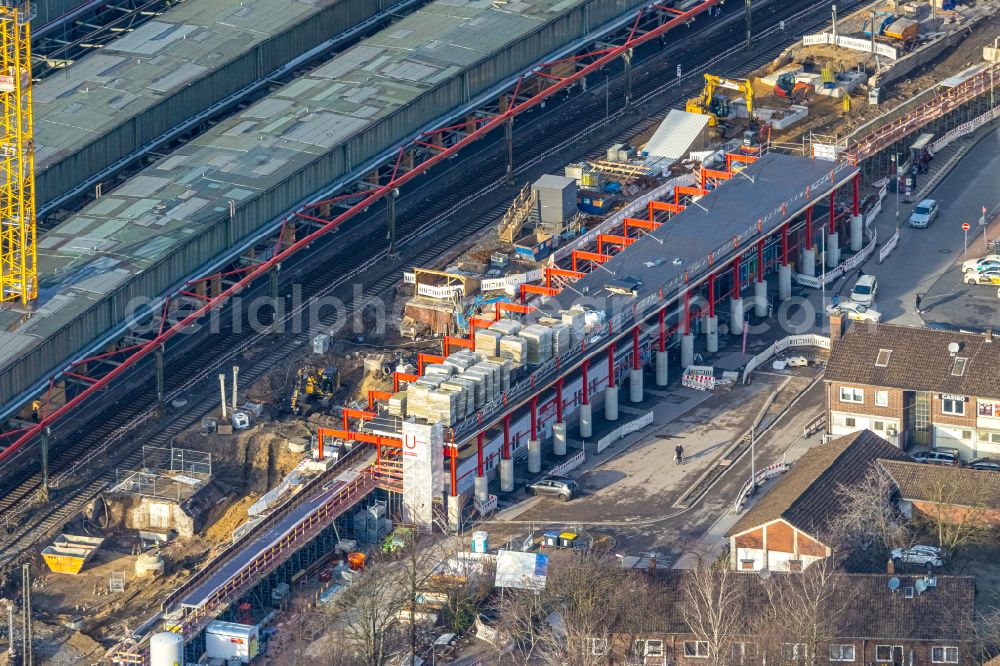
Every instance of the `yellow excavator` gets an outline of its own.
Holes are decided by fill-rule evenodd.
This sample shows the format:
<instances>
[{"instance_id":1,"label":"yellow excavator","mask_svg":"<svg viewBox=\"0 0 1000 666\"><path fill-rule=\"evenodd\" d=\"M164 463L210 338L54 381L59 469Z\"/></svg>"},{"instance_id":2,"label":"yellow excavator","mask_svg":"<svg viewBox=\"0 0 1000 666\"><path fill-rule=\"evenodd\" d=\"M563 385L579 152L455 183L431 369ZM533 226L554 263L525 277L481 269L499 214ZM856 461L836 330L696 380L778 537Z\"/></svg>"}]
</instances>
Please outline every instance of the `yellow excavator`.
<instances>
[{"instance_id":1,"label":"yellow excavator","mask_svg":"<svg viewBox=\"0 0 1000 666\"><path fill-rule=\"evenodd\" d=\"M705 85L700 96L688 100L686 106L686 112L701 114L709 116L709 126L714 127L718 126L720 118L726 118L730 113L730 108L729 100L723 97L715 97L716 88L722 88L737 91L742 93L746 101L748 113L752 122L754 115L754 92L750 81L745 79L731 79L705 73Z\"/></svg>"},{"instance_id":2,"label":"yellow excavator","mask_svg":"<svg viewBox=\"0 0 1000 666\"><path fill-rule=\"evenodd\" d=\"M332 397L340 387L339 375L336 368L329 367L320 369L301 368L297 370L295 383L290 398L289 407L291 412L296 415L301 415L303 407L303 402L307 401L313 397L327 398Z\"/></svg>"}]
</instances>

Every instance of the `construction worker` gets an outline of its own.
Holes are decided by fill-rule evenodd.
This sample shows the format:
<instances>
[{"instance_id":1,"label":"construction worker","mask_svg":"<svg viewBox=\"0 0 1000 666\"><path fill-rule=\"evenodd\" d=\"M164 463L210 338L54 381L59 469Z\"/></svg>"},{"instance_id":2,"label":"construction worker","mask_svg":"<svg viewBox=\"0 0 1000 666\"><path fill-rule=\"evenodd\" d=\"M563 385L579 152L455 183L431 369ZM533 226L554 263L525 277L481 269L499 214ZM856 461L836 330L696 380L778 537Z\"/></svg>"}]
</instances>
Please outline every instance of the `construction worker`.
<instances>
[{"instance_id":1,"label":"construction worker","mask_svg":"<svg viewBox=\"0 0 1000 666\"><path fill-rule=\"evenodd\" d=\"M851 106L851 99L849 94L845 93L843 97L842 108L844 115L849 114Z\"/></svg>"},{"instance_id":2,"label":"construction worker","mask_svg":"<svg viewBox=\"0 0 1000 666\"><path fill-rule=\"evenodd\" d=\"M34 423L40 423L40 414L41 404L40 400L35 399L32 403L32 413L31 418Z\"/></svg>"}]
</instances>

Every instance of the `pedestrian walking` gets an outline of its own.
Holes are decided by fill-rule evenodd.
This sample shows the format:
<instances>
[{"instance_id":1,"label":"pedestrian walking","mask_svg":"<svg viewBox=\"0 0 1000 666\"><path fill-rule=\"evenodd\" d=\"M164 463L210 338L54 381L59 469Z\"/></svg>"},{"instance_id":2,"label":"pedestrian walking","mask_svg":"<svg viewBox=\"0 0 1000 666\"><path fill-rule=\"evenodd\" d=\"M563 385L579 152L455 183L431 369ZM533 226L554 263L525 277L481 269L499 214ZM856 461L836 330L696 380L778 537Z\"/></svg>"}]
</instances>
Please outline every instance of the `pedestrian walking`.
<instances>
[{"instance_id":1,"label":"pedestrian walking","mask_svg":"<svg viewBox=\"0 0 1000 666\"><path fill-rule=\"evenodd\" d=\"M675 461L678 465L683 463L683 456L684 450L682 445L678 444L675 448Z\"/></svg>"}]
</instances>

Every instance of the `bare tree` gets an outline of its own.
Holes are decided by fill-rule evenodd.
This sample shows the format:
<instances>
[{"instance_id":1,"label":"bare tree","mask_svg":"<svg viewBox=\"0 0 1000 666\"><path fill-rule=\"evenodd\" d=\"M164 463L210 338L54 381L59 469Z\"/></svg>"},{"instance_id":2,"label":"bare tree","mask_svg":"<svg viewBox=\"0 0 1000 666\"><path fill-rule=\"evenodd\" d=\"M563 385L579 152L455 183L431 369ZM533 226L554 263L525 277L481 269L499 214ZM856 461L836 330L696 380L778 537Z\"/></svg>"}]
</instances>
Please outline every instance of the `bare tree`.
<instances>
[{"instance_id":1,"label":"bare tree","mask_svg":"<svg viewBox=\"0 0 1000 666\"><path fill-rule=\"evenodd\" d=\"M707 656L710 663L722 666L732 663L732 645L745 627L745 588L741 575L731 570L727 558L720 558L710 562L700 557L698 565L688 572L682 585L684 601L681 608L684 619L690 631L698 640L707 644Z\"/></svg>"},{"instance_id":2,"label":"bare tree","mask_svg":"<svg viewBox=\"0 0 1000 666\"><path fill-rule=\"evenodd\" d=\"M398 615L406 602L409 591L402 569L390 562L373 558L366 562L365 570L357 574L352 583L339 593L334 609L343 635L368 666L384 666L392 655L405 645L406 638L398 621Z\"/></svg>"},{"instance_id":3,"label":"bare tree","mask_svg":"<svg viewBox=\"0 0 1000 666\"><path fill-rule=\"evenodd\" d=\"M889 474L879 465L875 463L859 483L848 485L839 484L835 491L841 504L839 511L828 527L837 549L843 553L865 553L872 564L882 565L887 561L888 553L894 548L909 545L912 537L904 519L891 499L897 487Z\"/></svg>"},{"instance_id":4,"label":"bare tree","mask_svg":"<svg viewBox=\"0 0 1000 666\"><path fill-rule=\"evenodd\" d=\"M766 654L780 653L782 660L813 666L827 661L827 656L822 653L837 635L850 601L852 590L843 586L843 577L837 573L837 564L831 557L813 563L799 573L772 574L764 584L767 601L766 609L757 619L758 627L754 633L760 637Z\"/></svg>"},{"instance_id":5,"label":"bare tree","mask_svg":"<svg viewBox=\"0 0 1000 666\"><path fill-rule=\"evenodd\" d=\"M962 483L957 475L949 475L949 478L937 477L930 481L928 491L928 500L913 517L914 522L934 535L939 547L952 554L962 547L979 543L989 534L990 528L984 508L986 498L983 491Z\"/></svg>"}]
</instances>

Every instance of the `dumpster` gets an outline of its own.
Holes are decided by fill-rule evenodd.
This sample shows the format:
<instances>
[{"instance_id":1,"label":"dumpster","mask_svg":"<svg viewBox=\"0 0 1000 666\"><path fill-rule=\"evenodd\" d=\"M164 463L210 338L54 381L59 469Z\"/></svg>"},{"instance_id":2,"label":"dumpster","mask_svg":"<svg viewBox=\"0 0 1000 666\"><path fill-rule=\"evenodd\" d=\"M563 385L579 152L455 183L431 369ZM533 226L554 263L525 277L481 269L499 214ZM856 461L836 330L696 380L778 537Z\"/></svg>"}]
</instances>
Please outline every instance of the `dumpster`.
<instances>
[{"instance_id":1,"label":"dumpster","mask_svg":"<svg viewBox=\"0 0 1000 666\"><path fill-rule=\"evenodd\" d=\"M81 571L85 563L93 556L103 543L103 538L66 534L62 534L57 537L50 546L46 547L41 553L50 570L55 573L64 573L75 575Z\"/></svg>"}]
</instances>

